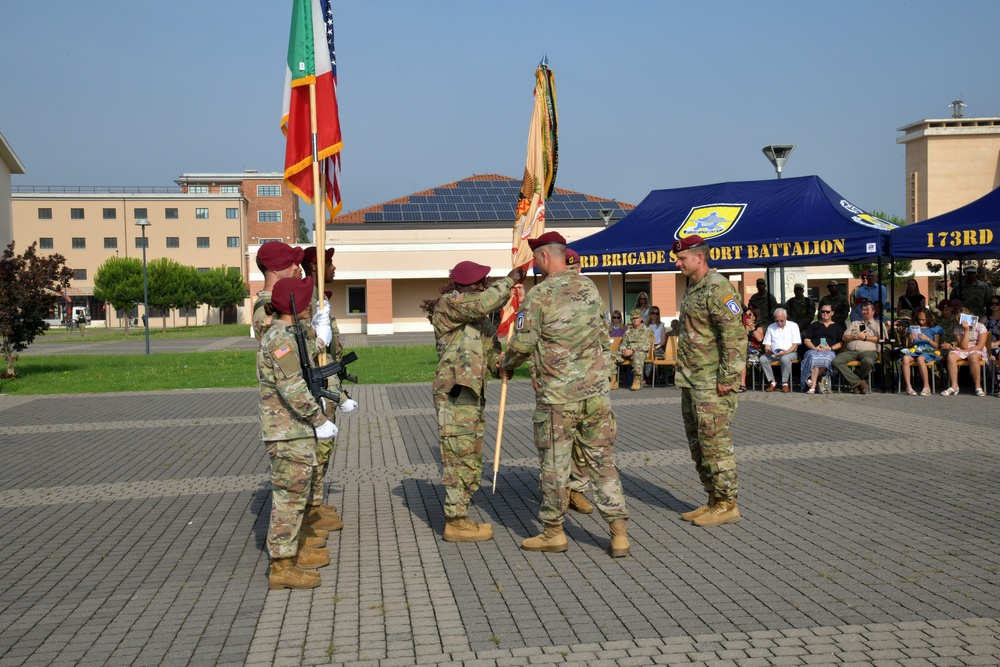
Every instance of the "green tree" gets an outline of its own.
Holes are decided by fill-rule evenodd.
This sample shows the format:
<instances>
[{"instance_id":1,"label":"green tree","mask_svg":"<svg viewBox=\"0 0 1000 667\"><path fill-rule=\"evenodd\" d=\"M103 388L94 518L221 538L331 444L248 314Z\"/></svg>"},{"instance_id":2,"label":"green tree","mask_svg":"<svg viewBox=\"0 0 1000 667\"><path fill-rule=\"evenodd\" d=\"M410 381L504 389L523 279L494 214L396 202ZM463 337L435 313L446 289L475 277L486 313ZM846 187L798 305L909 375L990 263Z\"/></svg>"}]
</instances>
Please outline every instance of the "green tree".
<instances>
[{"instance_id":1,"label":"green tree","mask_svg":"<svg viewBox=\"0 0 1000 667\"><path fill-rule=\"evenodd\" d=\"M221 325L224 310L245 300L247 293L247 288L240 273L238 268L227 268L223 266L214 268L207 272L199 274L201 279L201 286L202 302L219 309L219 322Z\"/></svg>"},{"instance_id":2,"label":"green tree","mask_svg":"<svg viewBox=\"0 0 1000 667\"><path fill-rule=\"evenodd\" d=\"M177 306L185 310L185 326L189 326L189 312L197 307L203 302L201 292L201 281L200 276L196 268L191 266L181 266L182 271L180 277L180 291Z\"/></svg>"},{"instance_id":3,"label":"green tree","mask_svg":"<svg viewBox=\"0 0 1000 667\"><path fill-rule=\"evenodd\" d=\"M310 243L309 233L309 229L304 218L300 217L298 220L298 243Z\"/></svg>"},{"instance_id":4,"label":"green tree","mask_svg":"<svg viewBox=\"0 0 1000 667\"><path fill-rule=\"evenodd\" d=\"M15 244L12 240L0 256L0 349L6 362L6 373L0 377L11 378L17 377L14 364L19 357L18 353L31 344L36 336L45 332L50 326L44 321L59 297L59 293L65 291L73 274L64 264L65 258L58 254L43 256L37 254L36 244L32 243L22 255L15 254Z\"/></svg>"},{"instance_id":5,"label":"green tree","mask_svg":"<svg viewBox=\"0 0 1000 667\"><path fill-rule=\"evenodd\" d=\"M167 311L178 306L184 298L183 294L185 286L185 267L176 261L168 258L162 257L148 262L149 303L151 307L163 310L162 323L162 329L166 330Z\"/></svg>"},{"instance_id":6,"label":"green tree","mask_svg":"<svg viewBox=\"0 0 1000 667\"><path fill-rule=\"evenodd\" d=\"M118 257L111 257L99 266L94 278L94 297L112 305L119 314L126 313L125 326L127 333L129 326L129 318L127 314L139 303L143 301L143 287L142 264L138 258Z\"/></svg>"},{"instance_id":7,"label":"green tree","mask_svg":"<svg viewBox=\"0 0 1000 667\"><path fill-rule=\"evenodd\" d=\"M912 260L897 260L893 263L883 262L877 282L886 286L887 292L890 291L889 282L894 282L898 291L904 287L906 282L912 275ZM871 214L897 227L905 226L905 220L898 216L879 211L872 211ZM873 263L861 263L859 264L849 264L849 269L854 278L859 278L862 271L873 266L878 267Z\"/></svg>"}]
</instances>

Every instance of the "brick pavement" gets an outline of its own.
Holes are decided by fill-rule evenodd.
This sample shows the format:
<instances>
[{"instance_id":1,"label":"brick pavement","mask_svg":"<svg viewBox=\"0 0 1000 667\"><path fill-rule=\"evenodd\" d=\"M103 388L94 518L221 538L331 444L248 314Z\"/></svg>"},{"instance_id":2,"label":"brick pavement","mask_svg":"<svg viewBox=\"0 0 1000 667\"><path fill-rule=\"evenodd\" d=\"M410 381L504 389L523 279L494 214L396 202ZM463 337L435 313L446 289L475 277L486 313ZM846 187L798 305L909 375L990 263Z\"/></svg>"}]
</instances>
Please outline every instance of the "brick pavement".
<instances>
[{"instance_id":1,"label":"brick pavement","mask_svg":"<svg viewBox=\"0 0 1000 667\"><path fill-rule=\"evenodd\" d=\"M480 544L444 544L434 417L428 385L362 386L355 391L363 409L344 418L329 485L331 501L340 506L347 526L328 541L334 565L322 570L323 586L312 591L267 591L263 542L269 506L266 457L257 439L255 390L211 390L97 395L0 398L0 535L0 665L419 664L762 665L855 664L896 665L1000 665L1000 526L995 479L1000 471L995 399L841 395L827 396L744 394L733 429L741 475L741 523L704 530L679 521L676 514L703 501L683 440L677 389L614 392L620 430L618 459L631 512L632 556L614 561L607 554L607 527L594 515L569 517L570 550L563 554L526 553L517 544L538 530L537 462L530 439L531 387L517 381L511 387L499 491L475 497L475 518L495 524L496 540ZM498 384L491 385L487 450L492 450Z\"/></svg>"}]
</instances>

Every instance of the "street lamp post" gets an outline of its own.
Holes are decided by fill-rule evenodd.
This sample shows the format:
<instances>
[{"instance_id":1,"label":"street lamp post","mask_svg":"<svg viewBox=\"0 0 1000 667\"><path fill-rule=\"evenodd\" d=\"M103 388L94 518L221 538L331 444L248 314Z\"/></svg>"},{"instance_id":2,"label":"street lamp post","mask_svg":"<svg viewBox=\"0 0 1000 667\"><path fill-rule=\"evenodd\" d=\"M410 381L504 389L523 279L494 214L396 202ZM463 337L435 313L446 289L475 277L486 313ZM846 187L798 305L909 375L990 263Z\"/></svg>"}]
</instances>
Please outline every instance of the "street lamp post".
<instances>
[{"instance_id":1,"label":"street lamp post","mask_svg":"<svg viewBox=\"0 0 1000 667\"><path fill-rule=\"evenodd\" d=\"M764 147L762 151L774 167L777 175L777 180L781 179L782 170L785 163L794 149L796 145L788 145L778 144ZM781 305L785 304L785 285L784 266L780 267L780 285ZM769 277L771 272L768 272Z\"/></svg>"},{"instance_id":2,"label":"street lamp post","mask_svg":"<svg viewBox=\"0 0 1000 667\"><path fill-rule=\"evenodd\" d=\"M146 355L150 355L149 328L149 324L148 311L149 313L148 298L147 255L146 251L147 243L145 229L152 224L148 219L143 218L136 221L134 225L140 226L142 233L143 277L144 297L144 312L143 316L145 332L145 351Z\"/></svg>"}]
</instances>

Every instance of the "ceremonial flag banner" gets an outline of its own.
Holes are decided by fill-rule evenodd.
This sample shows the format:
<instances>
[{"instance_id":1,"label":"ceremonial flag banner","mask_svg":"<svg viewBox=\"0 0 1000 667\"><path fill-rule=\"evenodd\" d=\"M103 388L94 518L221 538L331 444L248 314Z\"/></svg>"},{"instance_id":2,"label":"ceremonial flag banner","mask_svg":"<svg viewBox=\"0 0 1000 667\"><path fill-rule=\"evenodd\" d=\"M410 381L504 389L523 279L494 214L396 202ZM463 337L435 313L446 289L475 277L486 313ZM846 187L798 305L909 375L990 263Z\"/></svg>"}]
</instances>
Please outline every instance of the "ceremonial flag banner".
<instances>
[{"instance_id":1,"label":"ceremonial flag banner","mask_svg":"<svg viewBox=\"0 0 1000 667\"><path fill-rule=\"evenodd\" d=\"M313 160L310 113L310 84L315 84L316 142L316 160L325 164L326 180L326 204L332 218L341 210L339 181L341 138L336 88L336 71L332 9L329 0L293 0L293 4L281 125L286 138L286 148L284 178L287 186L312 205L315 195L311 169Z\"/></svg>"},{"instance_id":2,"label":"ceremonial flag banner","mask_svg":"<svg viewBox=\"0 0 1000 667\"><path fill-rule=\"evenodd\" d=\"M526 163L522 185L519 193L513 230L512 267L530 267L534 257L527 242L545 233L545 201L551 195L554 188L558 163L557 118L556 93L554 75L547 65L547 60L543 60L535 71L534 106L528 135ZM519 308L519 298L515 295L504 308L498 333L500 337L506 336Z\"/></svg>"}]
</instances>

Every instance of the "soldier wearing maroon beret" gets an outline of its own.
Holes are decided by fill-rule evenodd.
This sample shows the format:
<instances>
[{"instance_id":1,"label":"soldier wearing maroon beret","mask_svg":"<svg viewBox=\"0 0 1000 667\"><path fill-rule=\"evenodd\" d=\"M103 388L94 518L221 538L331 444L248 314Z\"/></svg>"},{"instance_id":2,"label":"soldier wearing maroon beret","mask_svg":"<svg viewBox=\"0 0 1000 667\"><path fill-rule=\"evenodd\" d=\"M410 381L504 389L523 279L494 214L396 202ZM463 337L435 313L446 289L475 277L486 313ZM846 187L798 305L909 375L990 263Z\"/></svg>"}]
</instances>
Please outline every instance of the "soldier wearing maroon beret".
<instances>
[{"instance_id":1,"label":"soldier wearing maroon beret","mask_svg":"<svg viewBox=\"0 0 1000 667\"><path fill-rule=\"evenodd\" d=\"M714 526L738 521L740 517L737 505L737 475L730 425L738 403L734 387L745 365L747 339L743 324L739 295L728 279L709 268L709 249L703 237L692 235L676 241L673 246L677 266L689 282L681 304L676 383L682 390L682 414L690 451L702 483L708 495L708 502L696 509L682 514L681 518L700 526Z\"/></svg>"},{"instance_id":2,"label":"soldier wearing maroon beret","mask_svg":"<svg viewBox=\"0 0 1000 667\"><path fill-rule=\"evenodd\" d=\"M257 341L261 340L263 334L271 324L274 312L270 306L272 289L279 280L292 277L299 278L302 274L300 265L303 260L304 252L302 248L275 241L262 244L256 255L256 265L264 276L264 284L261 290L257 292L252 311L252 327Z\"/></svg>"}]
</instances>

